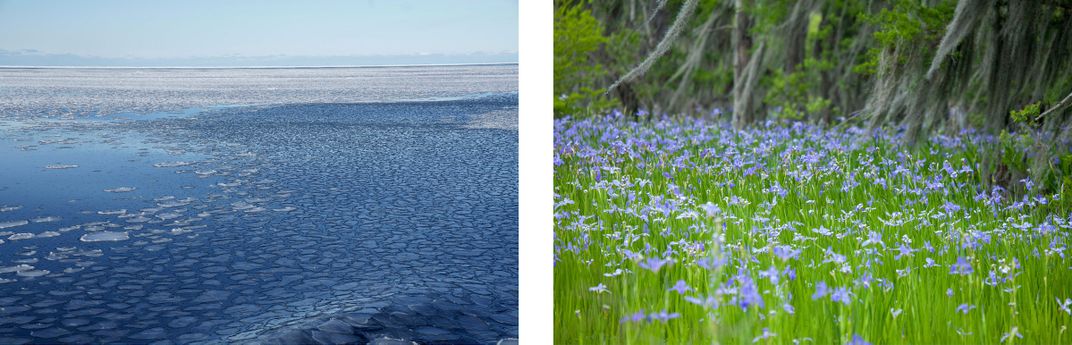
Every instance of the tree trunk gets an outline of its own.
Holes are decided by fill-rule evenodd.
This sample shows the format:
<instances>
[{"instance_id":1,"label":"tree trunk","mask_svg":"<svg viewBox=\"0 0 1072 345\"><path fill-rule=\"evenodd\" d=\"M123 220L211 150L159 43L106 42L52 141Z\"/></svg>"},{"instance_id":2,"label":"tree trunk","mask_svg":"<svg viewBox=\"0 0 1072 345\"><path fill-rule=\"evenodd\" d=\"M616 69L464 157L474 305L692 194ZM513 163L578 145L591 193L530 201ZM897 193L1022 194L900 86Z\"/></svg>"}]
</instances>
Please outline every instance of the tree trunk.
<instances>
[{"instance_id":1,"label":"tree trunk","mask_svg":"<svg viewBox=\"0 0 1072 345\"><path fill-rule=\"evenodd\" d=\"M1004 37L1002 33L1004 21L999 15L995 15L994 22L991 30L993 30L992 39L992 48L987 52L990 66L990 70L989 79L987 87L988 101L986 115L988 120L985 127L992 132L996 132L1006 128L1006 119L1008 116L1008 95L1009 82L1007 66L1003 66L1004 61Z\"/></svg>"},{"instance_id":2,"label":"tree trunk","mask_svg":"<svg viewBox=\"0 0 1072 345\"><path fill-rule=\"evenodd\" d=\"M821 97L829 101L830 106L820 110L819 114L811 115L818 119L817 122L823 125L829 125L831 121L832 108L837 102L835 94L837 90L830 70L819 70L820 80L820 88L819 92ZM814 58L818 61L822 61L825 46L832 47L836 53L836 48L839 41L841 28L839 26L837 34L827 35L826 40L817 39L814 44Z\"/></svg>"},{"instance_id":3,"label":"tree trunk","mask_svg":"<svg viewBox=\"0 0 1072 345\"><path fill-rule=\"evenodd\" d=\"M748 32L751 26L750 19L745 12L744 8L751 5L751 0L735 0L735 21L733 38L734 52L733 68L734 72L734 85L733 92L734 98L733 125L736 129L740 129L752 122L750 91L742 87L747 78L746 71L750 60L749 56L752 45L752 39Z\"/></svg>"},{"instance_id":4,"label":"tree trunk","mask_svg":"<svg viewBox=\"0 0 1072 345\"><path fill-rule=\"evenodd\" d=\"M624 113L629 116L633 116L634 120L638 118L639 103L637 97L629 82L622 84L614 90L615 97L619 99L622 105Z\"/></svg>"},{"instance_id":5,"label":"tree trunk","mask_svg":"<svg viewBox=\"0 0 1072 345\"><path fill-rule=\"evenodd\" d=\"M806 51L806 42L811 4L811 0L804 0L796 3L786 24L785 35L785 61L784 72L787 74L793 73L799 65L803 62Z\"/></svg>"}]
</instances>

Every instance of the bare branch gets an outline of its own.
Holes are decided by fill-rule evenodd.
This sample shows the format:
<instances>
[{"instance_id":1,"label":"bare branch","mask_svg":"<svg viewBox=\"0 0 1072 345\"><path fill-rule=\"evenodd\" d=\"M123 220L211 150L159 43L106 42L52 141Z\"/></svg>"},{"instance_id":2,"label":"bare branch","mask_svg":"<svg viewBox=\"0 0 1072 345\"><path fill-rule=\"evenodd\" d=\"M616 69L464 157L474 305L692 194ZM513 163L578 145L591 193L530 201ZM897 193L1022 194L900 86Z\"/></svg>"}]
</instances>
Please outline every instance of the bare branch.
<instances>
[{"instance_id":1,"label":"bare branch","mask_svg":"<svg viewBox=\"0 0 1072 345\"><path fill-rule=\"evenodd\" d=\"M1038 122L1049 114L1061 111L1071 105L1072 105L1072 93L1068 95L1054 106L1049 109L1045 112L1041 114L1034 119L1035 122Z\"/></svg>"},{"instance_id":2,"label":"bare branch","mask_svg":"<svg viewBox=\"0 0 1072 345\"><path fill-rule=\"evenodd\" d=\"M648 17L647 21L648 23L646 24L650 25L652 20L655 18L657 13L663 9L668 2L668 0L659 0L657 5L656 7Z\"/></svg>"},{"instance_id":3,"label":"bare branch","mask_svg":"<svg viewBox=\"0 0 1072 345\"><path fill-rule=\"evenodd\" d=\"M695 10L699 0L686 0L672 25L667 31L665 35L655 48L639 65L635 67L608 88L605 94L609 94L621 84L632 80L644 74L654 63L659 58L669 51L671 43L678 37Z\"/></svg>"}]
</instances>

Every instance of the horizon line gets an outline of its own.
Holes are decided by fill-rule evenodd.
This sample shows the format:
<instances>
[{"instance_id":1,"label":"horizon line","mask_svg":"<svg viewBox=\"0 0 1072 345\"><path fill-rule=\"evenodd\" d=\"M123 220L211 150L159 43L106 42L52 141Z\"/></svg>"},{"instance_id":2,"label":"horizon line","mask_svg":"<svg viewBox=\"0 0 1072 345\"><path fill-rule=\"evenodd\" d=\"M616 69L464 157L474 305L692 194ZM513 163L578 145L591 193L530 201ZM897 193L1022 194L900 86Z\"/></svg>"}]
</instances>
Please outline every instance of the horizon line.
<instances>
[{"instance_id":1,"label":"horizon line","mask_svg":"<svg viewBox=\"0 0 1072 345\"><path fill-rule=\"evenodd\" d=\"M128 66L72 65L49 66L47 65L0 65L0 69L48 69L52 68L57 69L284 69L288 68L297 69L334 68L371 68L394 67L439 67L462 66L487 66L510 65L519 65L519 61L505 62L452 63L408 64L380 64L358 65L298 65L290 66L286 65L238 66Z\"/></svg>"}]
</instances>

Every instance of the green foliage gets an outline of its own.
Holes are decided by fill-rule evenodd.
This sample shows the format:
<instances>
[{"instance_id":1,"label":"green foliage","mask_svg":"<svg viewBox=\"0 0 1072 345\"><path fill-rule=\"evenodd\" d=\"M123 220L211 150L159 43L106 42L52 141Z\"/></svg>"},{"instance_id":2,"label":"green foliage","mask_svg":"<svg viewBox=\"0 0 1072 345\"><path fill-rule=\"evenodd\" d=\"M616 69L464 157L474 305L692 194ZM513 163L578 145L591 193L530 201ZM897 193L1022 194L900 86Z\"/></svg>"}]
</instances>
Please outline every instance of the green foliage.
<instances>
[{"instance_id":1,"label":"green foliage","mask_svg":"<svg viewBox=\"0 0 1072 345\"><path fill-rule=\"evenodd\" d=\"M827 99L820 97L811 97L808 102L805 106L805 111L810 114L818 113L827 109L831 107L831 101Z\"/></svg>"},{"instance_id":2,"label":"green foliage","mask_svg":"<svg viewBox=\"0 0 1072 345\"><path fill-rule=\"evenodd\" d=\"M1028 172L1027 149L1030 145L1030 138L1025 134L1011 134L1007 131L1003 131L999 136L998 145L1000 152L999 157L1004 169L1015 174L1024 175Z\"/></svg>"},{"instance_id":3,"label":"green foliage","mask_svg":"<svg viewBox=\"0 0 1072 345\"><path fill-rule=\"evenodd\" d=\"M865 53L865 59L861 63L854 65L852 71L855 73L865 75L872 75L876 73L878 68L879 56L881 53L881 49L875 48L869 48Z\"/></svg>"},{"instance_id":4,"label":"green foliage","mask_svg":"<svg viewBox=\"0 0 1072 345\"><path fill-rule=\"evenodd\" d=\"M554 112L556 116L583 116L593 114L597 114L619 106L618 100L604 95L605 89L595 89L588 87L581 87L578 89L562 95L554 99Z\"/></svg>"},{"instance_id":5,"label":"green foliage","mask_svg":"<svg viewBox=\"0 0 1072 345\"><path fill-rule=\"evenodd\" d=\"M606 74L602 65L593 61L593 56L608 39L602 35L603 28L600 22L581 4L559 4L555 11L554 30L554 85L555 101L554 108L556 116L567 115L581 115L595 109L601 109L613 106L616 102L603 95L604 90L595 86Z\"/></svg>"},{"instance_id":6,"label":"green foliage","mask_svg":"<svg viewBox=\"0 0 1072 345\"><path fill-rule=\"evenodd\" d=\"M809 17L809 21L807 31L807 37L822 37L828 35L831 27L821 27L823 17L821 13L812 13Z\"/></svg>"},{"instance_id":7,"label":"green foliage","mask_svg":"<svg viewBox=\"0 0 1072 345\"><path fill-rule=\"evenodd\" d=\"M1042 98L1042 103L1051 106L1058 103L1062 99L1072 90L1072 74L1066 74L1062 77L1058 77L1053 84L1048 87Z\"/></svg>"},{"instance_id":8,"label":"green foliage","mask_svg":"<svg viewBox=\"0 0 1072 345\"><path fill-rule=\"evenodd\" d=\"M1054 169L1057 173L1054 177L1055 190L1059 191L1060 195L1067 196L1059 200L1057 207L1066 208L1064 209L1072 208L1072 197L1067 197L1072 195L1072 153L1066 153L1058 158L1056 164L1058 169Z\"/></svg>"},{"instance_id":9,"label":"green foliage","mask_svg":"<svg viewBox=\"0 0 1072 345\"><path fill-rule=\"evenodd\" d=\"M997 157L997 166L993 167L994 172L990 184L1001 185L1016 189L1020 187L1017 181L1023 178L1030 178L1036 183L1039 190L1056 192L1060 195L1072 195L1072 154L1062 145L1054 145L1044 138L1033 137L1026 131L1015 134L1007 131L1002 131L995 145L994 149L986 154ZM1055 207L1066 208L1072 208L1072 197L1054 201ZM1038 162L1042 162L1042 166L1034 165Z\"/></svg>"},{"instance_id":10,"label":"green foliage","mask_svg":"<svg viewBox=\"0 0 1072 345\"><path fill-rule=\"evenodd\" d=\"M1038 102L1029 104L1020 110L1014 110L1010 112L1011 119L1015 122L1020 123L1031 126L1035 125L1035 119L1040 113L1040 103Z\"/></svg>"},{"instance_id":11,"label":"green foliage","mask_svg":"<svg viewBox=\"0 0 1072 345\"><path fill-rule=\"evenodd\" d=\"M756 1L751 8L744 8L745 12L753 15L755 19L755 24L752 29L753 34L760 34L771 31L775 27L783 23L790 14L797 0L770 0L768 1Z\"/></svg>"},{"instance_id":12,"label":"green foliage","mask_svg":"<svg viewBox=\"0 0 1072 345\"><path fill-rule=\"evenodd\" d=\"M957 1L949 0L943 0L932 6L928 6L925 2L917 0L900 0L894 1L892 7L883 9L877 14L869 18L881 28L873 34L881 46L893 46L899 43L908 42L917 44L921 42L936 42L941 40L946 26L952 19Z\"/></svg>"},{"instance_id":13,"label":"green foliage","mask_svg":"<svg viewBox=\"0 0 1072 345\"><path fill-rule=\"evenodd\" d=\"M898 55L897 63L903 64L911 54L920 54L925 57L932 56L944 33L946 25L951 21L955 11L956 1L952 0L943 0L934 5L928 5L926 1L912 0L897 0L889 7L881 10L876 14L872 15L862 14L861 19L878 27L873 35L879 46L870 48L867 52L867 59L862 63L854 67L854 72L862 74L872 74L876 72L882 49L905 49L909 51Z\"/></svg>"},{"instance_id":14,"label":"green foliage","mask_svg":"<svg viewBox=\"0 0 1072 345\"><path fill-rule=\"evenodd\" d=\"M817 74L817 68L811 68L819 63L814 59L808 58L800 69L788 74L780 70L773 71L770 81L770 87L765 99L766 103L774 108L774 116L787 119L800 120L804 119L806 114L813 114L824 110L830 105L830 101L811 94L811 90L816 90L818 85Z\"/></svg>"},{"instance_id":15,"label":"green foliage","mask_svg":"<svg viewBox=\"0 0 1072 345\"><path fill-rule=\"evenodd\" d=\"M808 17L807 31L805 38L805 48L806 58L793 72L787 73L783 70L773 70L767 80L768 90L764 100L768 106L773 107L773 117L796 120L804 120L807 115L821 113L831 110L832 102L821 95L822 89L821 80L823 73L830 71L835 67L831 55L828 51L817 57L815 45L831 35L833 27L829 25L824 25L824 16L820 13L811 13Z\"/></svg>"}]
</instances>

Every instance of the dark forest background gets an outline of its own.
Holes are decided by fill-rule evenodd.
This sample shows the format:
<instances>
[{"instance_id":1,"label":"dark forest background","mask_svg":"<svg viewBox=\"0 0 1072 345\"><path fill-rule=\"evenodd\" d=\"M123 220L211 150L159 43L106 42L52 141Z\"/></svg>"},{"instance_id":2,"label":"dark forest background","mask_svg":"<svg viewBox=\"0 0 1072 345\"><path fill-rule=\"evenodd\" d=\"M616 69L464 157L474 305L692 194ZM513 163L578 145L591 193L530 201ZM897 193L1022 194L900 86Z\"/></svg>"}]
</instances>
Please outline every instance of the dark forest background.
<instances>
[{"instance_id":1,"label":"dark forest background","mask_svg":"<svg viewBox=\"0 0 1072 345\"><path fill-rule=\"evenodd\" d=\"M554 72L555 116L576 118L618 112L640 119L653 116L703 117L742 130L770 120L802 121L822 126L852 125L870 129L883 128L901 131L906 142L916 143L936 135L954 135L970 130L999 137L991 158L995 179L1008 180L1031 176L1053 189L1071 185L1072 159L1069 142L1072 110L1072 0L1013 1L1001 0L902 0L880 1L815 0L614 0L608 1L556 0L554 32Z\"/></svg>"}]
</instances>

